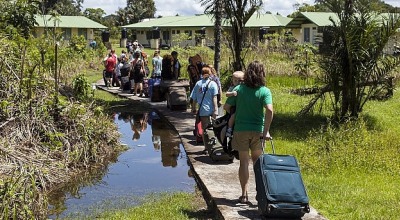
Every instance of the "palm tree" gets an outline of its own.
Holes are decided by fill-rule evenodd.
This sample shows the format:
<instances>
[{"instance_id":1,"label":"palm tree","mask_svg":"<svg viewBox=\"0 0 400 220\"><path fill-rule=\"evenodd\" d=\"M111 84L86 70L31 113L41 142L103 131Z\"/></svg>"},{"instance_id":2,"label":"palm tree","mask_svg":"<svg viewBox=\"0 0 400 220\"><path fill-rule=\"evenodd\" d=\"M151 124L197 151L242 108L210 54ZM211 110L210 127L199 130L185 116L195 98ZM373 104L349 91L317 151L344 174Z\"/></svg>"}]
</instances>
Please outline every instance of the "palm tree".
<instances>
[{"instance_id":1,"label":"palm tree","mask_svg":"<svg viewBox=\"0 0 400 220\"><path fill-rule=\"evenodd\" d=\"M249 1L245 0L230 0L226 1L224 7L225 13L232 27L232 36L233 38L230 47L233 52L233 56L234 60L233 67L235 71L240 71L244 69L244 63L241 54L243 47L245 39L244 31L245 25L252 15L262 7L263 1L261 0L253 0Z\"/></svg>"},{"instance_id":2,"label":"palm tree","mask_svg":"<svg viewBox=\"0 0 400 220\"><path fill-rule=\"evenodd\" d=\"M214 67L219 75L220 66L221 46L222 23L223 15L224 8L223 7L223 0L200 0L201 5L206 7L205 8L205 14L211 14L213 17L215 21L214 22L215 27L214 36L215 43L214 46Z\"/></svg>"},{"instance_id":3,"label":"palm tree","mask_svg":"<svg viewBox=\"0 0 400 220\"><path fill-rule=\"evenodd\" d=\"M316 100L323 97L325 93L332 94L332 103L336 118L340 120L348 118L358 118L359 114L368 100L380 90L393 69L400 64L400 58L384 55L383 52L390 39L400 27L400 18L398 14L387 14L377 13L369 5L367 0L361 0L357 1L351 0L325 0L320 2L324 4L337 15L337 21L331 18L332 26L328 27L323 34L324 38L324 45L322 53L321 67L324 73L324 82L326 85L322 91L314 99L307 108L315 104Z\"/></svg>"},{"instance_id":4,"label":"palm tree","mask_svg":"<svg viewBox=\"0 0 400 220\"><path fill-rule=\"evenodd\" d=\"M232 28L232 43L229 44L231 50L232 50L234 59L233 64L234 70L243 70L244 64L242 59L241 54L243 48L244 36L244 29L247 22L255 12L259 10L262 5L263 1L261 0L250 0L252 1L244 0L200 0L203 6L207 6L205 12L209 13L213 15L215 19L215 28L216 26L215 37L216 35L215 41L216 45L215 46L215 61L218 61L215 66L218 65L219 69L220 53L220 41L222 25L222 20L224 17L228 19Z\"/></svg>"}]
</instances>

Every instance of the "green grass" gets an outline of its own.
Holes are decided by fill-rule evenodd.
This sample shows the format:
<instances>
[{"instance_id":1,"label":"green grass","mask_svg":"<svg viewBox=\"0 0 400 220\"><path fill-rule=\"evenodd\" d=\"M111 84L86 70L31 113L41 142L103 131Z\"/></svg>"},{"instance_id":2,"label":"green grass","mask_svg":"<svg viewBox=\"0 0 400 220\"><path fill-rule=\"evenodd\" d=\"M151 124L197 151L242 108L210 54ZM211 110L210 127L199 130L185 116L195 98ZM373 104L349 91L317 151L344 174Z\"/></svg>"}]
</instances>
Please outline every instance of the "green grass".
<instances>
[{"instance_id":1,"label":"green grass","mask_svg":"<svg viewBox=\"0 0 400 220\"><path fill-rule=\"evenodd\" d=\"M400 198L400 190L398 186L400 169L400 160L398 156L400 152L400 139L398 135L400 128L398 121L400 105L399 101L400 93L396 91L393 98L386 101L369 101L365 107L359 121L346 123L338 126L334 124L329 125L329 108L322 108L322 112L300 117L296 114L308 101L311 97L293 95L288 92L288 88L299 83L293 78L284 80L271 78L271 87L273 94L275 115L271 129L277 153L296 155L301 165L303 177L307 188L312 206L329 219L399 219L398 210ZM280 82L279 87L272 82Z\"/></svg>"},{"instance_id":2,"label":"green grass","mask_svg":"<svg viewBox=\"0 0 400 220\"><path fill-rule=\"evenodd\" d=\"M305 173L303 176L308 190L311 204L320 212L326 216L329 220L358 219L399 219L398 208L400 204L400 190L398 186L400 179L398 175L389 176L383 173L366 173L355 170L348 169L344 170L336 170L326 174Z\"/></svg>"},{"instance_id":3,"label":"green grass","mask_svg":"<svg viewBox=\"0 0 400 220\"><path fill-rule=\"evenodd\" d=\"M94 216L79 216L78 219L94 219L121 220L142 219L140 220L169 219L179 220L192 219L209 219L214 214L204 209L199 209L199 203L205 205L200 194L196 193L158 193L147 196L140 201L142 204L138 206L119 210L108 210ZM203 208L207 208L204 205Z\"/></svg>"},{"instance_id":4,"label":"green grass","mask_svg":"<svg viewBox=\"0 0 400 220\"><path fill-rule=\"evenodd\" d=\"M274 119L271 128L271 134L274 138L275 148L278 154L292 154L298 158L307 190L309 194L311 205L327 218L333 220L352 219L399 219L398 208L400 204L400 190L398 186L400 181L400 154L400 125L399 121L400 93L396 90L393 97L385 101L369 101L365 106L359 121L338 125L329 123L331 112L329 106L318 105L312 114L301 116L297 115L313 96L301 96L291 93L292 89L307 87L314 82L310 80L305 80L295 76L284 76L279 74L267 77L268 86L273 93L274 111ZM160 199L148 200L140 206L134 208L107 213L100 218L104 219L194 219L187 213L196 213L202 207L200 203L196 205L191 202L194 195L179 194L173 195L164 195ZM329 97L324 101L329 102ZM270 147L266 150L270 153Z\"/></svg>"}]
</instances>

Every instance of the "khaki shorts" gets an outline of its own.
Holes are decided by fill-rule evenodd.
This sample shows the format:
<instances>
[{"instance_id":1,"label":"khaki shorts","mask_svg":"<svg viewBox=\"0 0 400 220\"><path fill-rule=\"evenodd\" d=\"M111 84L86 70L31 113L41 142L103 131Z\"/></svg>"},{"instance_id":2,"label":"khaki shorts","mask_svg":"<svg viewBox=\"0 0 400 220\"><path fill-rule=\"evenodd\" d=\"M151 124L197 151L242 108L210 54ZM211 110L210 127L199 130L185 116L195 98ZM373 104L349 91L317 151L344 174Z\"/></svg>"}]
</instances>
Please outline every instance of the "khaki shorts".
<instances>
[{"instance_id":1,"label":"khaki shorts","mask_svg":"<svg viewBox=\"0 0 400 220\"><path fill-rule=\"evenodd\" d=\"M233 134L232 145L233 149L237 150L238 151L248 151L249 149L252 151L260 149L262 149L262 142L260 138L261 136L262 138L262 133L258 132L250 131L242 131L238 132L234 131Z\"/></svg>"}]
</instances>

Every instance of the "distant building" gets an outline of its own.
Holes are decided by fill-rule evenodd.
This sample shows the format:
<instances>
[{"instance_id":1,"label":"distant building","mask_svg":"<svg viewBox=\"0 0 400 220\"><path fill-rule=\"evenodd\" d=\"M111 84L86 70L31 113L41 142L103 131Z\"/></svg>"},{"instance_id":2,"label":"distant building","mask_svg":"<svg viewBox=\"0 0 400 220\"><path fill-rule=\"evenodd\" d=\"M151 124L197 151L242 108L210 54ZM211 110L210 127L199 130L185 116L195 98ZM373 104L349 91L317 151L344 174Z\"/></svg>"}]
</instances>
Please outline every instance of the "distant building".
<instances>
[{"instance_id":1,"label":"distant building","mask_svg":"<svg viewBox=\"0 0 400 220\"><path fill-rule=\"evenodd\" d=\"M84 36L87 41L88 47L90 43L94 38L95 31L109 29L105 26L90 19L83 16L60 16L55 19L55 18L49 15L36 15L35 18L38 25L35 26L34 33L35 36L38 37L42 35L47 31L53 31L55 26L57 31L61 31L63 34L63 41L69 41L72 35L80 35Z\"/></svg>"},{"instance_id":2,"label":"distant building","mask_svg":"<svg viewBox=\"0 0 400 220\"><path fill-rule=\"evenodd\" d=\"M189 40L184 40L180 42L180 46L193 46L197 45L212 46L214 45L214 21L211 16L202 14L189 16L171 16L145 20L134 24L126 25L121 27L131 31L132 35L128 36L129 40L138 40L142 45L154 48L154 39L159 39L161 45L165 45L174 46L173 37L178 34L185 33L189 36ZM259 41L260 29L266 29L268 33L274 33L284 29L286 25L291 19L283 16L270 14L254 14L249 20L246 25L246 33L255 44ZM222 25L224 32L230 32L231 28L228 22L225 20Z\"/></svg>"},{"instance_id":3,"label":"distant building","mask_svg":"<svg viewBox=\"0 0 400 220\"><path fill-rule=\"evenodd\" d=\"M316 46L323 42L323 31L324 27L332 26L332 22L331 19L336 22L340 21L337 14L328 12L300 12L297 16L290 21L286 26L287 29L291 29L293 35L298 41L298 43L310 43ZM383 52L387 54L393 54L395 45L400 46L400 28L395 35L390 39ZM391 15L387 13L383 13L373 17L379 21L385 21Z\"/></svg>"}]
</instances>

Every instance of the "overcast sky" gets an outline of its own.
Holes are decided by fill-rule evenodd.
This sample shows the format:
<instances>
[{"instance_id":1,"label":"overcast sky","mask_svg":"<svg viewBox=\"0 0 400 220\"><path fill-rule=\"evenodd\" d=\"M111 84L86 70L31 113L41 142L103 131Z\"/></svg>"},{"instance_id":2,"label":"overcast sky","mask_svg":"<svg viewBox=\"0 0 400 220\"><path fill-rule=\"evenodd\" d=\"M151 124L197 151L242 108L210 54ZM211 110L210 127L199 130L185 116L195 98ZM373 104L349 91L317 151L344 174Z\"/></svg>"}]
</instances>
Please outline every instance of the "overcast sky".
<instances>
[{"instance_id":1,"label":"overcast sky","mask_svg":"<svg viewBox=\"0 0 400 220\"><path fill-rule=\"evenodd\" d=\"M154 0L156 7L156 16L173 16L177 14L182 15L190 15L199 14L203 13L204 9L200 5L198 0ZM278 13L284 16L291 14L295 10L293 5L297 3L301 3L314 4L314 0L264 0L264 8L262 12L270 11L275 14ZM101 8L105 11L107 15L112 14L120 8L125 8L127 0L84 0L83 9L88 8ZM400 7L400 0L385 0L386 3L395 6Z\"/></svg>"}]
</instances>

